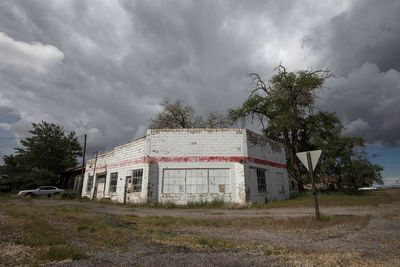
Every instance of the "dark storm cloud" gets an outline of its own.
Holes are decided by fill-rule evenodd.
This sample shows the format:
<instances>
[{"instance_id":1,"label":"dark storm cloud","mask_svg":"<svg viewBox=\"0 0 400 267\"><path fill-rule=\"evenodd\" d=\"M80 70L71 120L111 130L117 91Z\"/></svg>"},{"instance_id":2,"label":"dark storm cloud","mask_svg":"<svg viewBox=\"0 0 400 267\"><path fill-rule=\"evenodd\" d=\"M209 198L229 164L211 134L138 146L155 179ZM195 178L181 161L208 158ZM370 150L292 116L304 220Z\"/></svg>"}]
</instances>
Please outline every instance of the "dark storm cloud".
<instances>
[{"instance_id":1,"label":"dark storm cloud","mask_svg":"<svg viewBox=\"0 0 400 267\"><path fill-rule=\"evenodd\" d=\"M241 103L249 94L250 81L246 74L259 71L267 80L273 72L273 68L282 62L292 70L309 67L329 67L338 75L338 79L332 81L323 102L327 109L336 111L335 96L351 91L357 96L374 91L372 86L364 87L366 91L360 89L360 79L378 77L368 82L385 91L372 115L366 116L366 105L373 105L373 96L367 98L357 106L347 103L339 114L346 122L348 133L361 134L367 129L398 127L391 117L382 118L390 98L396 97L392 90L398 90L398 75L391 68L398 69L396 51L389 52L399 43L396 11L399 2L355 2L351 5L344 1L153 1L54 1L29 0L23 1L1 1L0 6L0 86L0 111L14 113L20 120L1 124L0 128L18 137L25 137L31 121L45 120L62 124L67 130L74 130L80 135L88 133L90 150L106 150L140 136L151 118L160 110L158 104L163 98L182 99L203 114L212 111L222 112ZM397 138L378 132L367 136L371 142L382 141L393 145ZM358 36L359 29L366 30ZM369 20L361 15L369 14Z\"/></svg>"},{"instance_id":2,"label":"dark storm cloud","mask_svg":"<svg viewBox=\"0 0 400 267\"><path fill-rule=\"evenodd\" d=\"M366 63L373 63L377 65L381 71L386 71L392 69L400 70L400 30L400 1L396 0L381 1L375 0L369 1L354 1L352 6L342 13L335 16L322 25L318 25L311 33L304 38L304 45L318 51L321 64L326 64L337 74L344 75Z\"/></svg>"},{"instance_id":3,"label":"dark storm cloud","mask_svg":"<svg viewBox=\"0 0 400 267\"><path fill-rule=\"evenodd\" d=\"M321 108L336 112L344 122L347 129L346 134L353 136L362 136L370 143L377 143L385 145L400 145L400 139L397 133L400 131L400 125L399 121L400 111L400 59L400 0L392 1L357 1L345 11L329 20L324 24L316 26L304 39L304 44L309 47L318 54L318 64L332 70L336 74L337 78L327 82L331 89L323 94L320 103Z\"/></svg>"},{"instance_id":4,"label":"dark storm cloud","mask_svg":"<svg viewBox=\"0 0 400 267\"><path fill-rule=\"evenodd\" d=\"M381 72L375 64L366 63L360 67L354 70L345 76L330 80L328 84L331 89L325 91L322 95L319 104L322 108L336 113L343 121L346 128L346 134L350 136L360 136L365 138L367 142L393 146L400 144L400 137L398 133L400 132L400 73L393 69L386 72Z\"/></svg>"}]
</instances>

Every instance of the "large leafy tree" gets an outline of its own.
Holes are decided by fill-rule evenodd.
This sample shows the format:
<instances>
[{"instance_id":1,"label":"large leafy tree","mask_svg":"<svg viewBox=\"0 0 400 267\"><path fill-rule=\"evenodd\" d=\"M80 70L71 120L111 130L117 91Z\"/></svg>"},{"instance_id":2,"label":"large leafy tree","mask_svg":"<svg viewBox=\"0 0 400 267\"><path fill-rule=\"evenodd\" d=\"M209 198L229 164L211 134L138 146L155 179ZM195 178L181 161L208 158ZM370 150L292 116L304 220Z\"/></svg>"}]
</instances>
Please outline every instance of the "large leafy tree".
<instances>
[{"instance_id":1,"label":"large leafy tree","mask_svg":"<svg viewBox=\"0 0 400 267\"><path fill-rule=\"evenodd\" d=\"M209 113L205 119L200 115L196 113L195 109L190 105L185 105L182 100L177 100L174 102L166 98L160 104L163 109L157 116L155 119L151 119L151 123L148 128L155 129L162 129L166 128L170 129L179 128L219 128L226 127L230 125L231 121L221 114L214 112Z\"/></svg>"},{"instance_id":2,"label":"large leafy tree","mask_svg":"<svg viewBox=\"0 0 400 267\"><path fill-rule=\"evenodd\" d=\"M325 80L332 76L330 72L325 70L302 70L295 72L288 72L284 66L278 66L276 74L266 84L257 73L249 74L253 79L254 89L247 100L238 108L229 110L230 118L235 121L249 117L259 120L267 137L284 143L287 148L289 157L288 166L293 171L301 189L305 170L295 156L297 152L318 149L322 149L323 153L317 171L318 176L343 176L347 182L355 187L374 182L381 183L382 179L380 172L382 168L369 162L361 152L364 145L362 138L348 137L342 136L343 126L336 114L322 111L314 112L314 104L317 90L323 88Z\"/></svg>"},{"instance_id":3,"label":"large leafy tree","mask_svg":"<svg viewBox=\"0 0 400 267\"><path fill-rule=\"evenodd\" d=\"M48 185L57 185L60 174L67 169L77 165L77 157L81 155L81 147L76 136L75 132L67 133L62 126L42 121L41 123L32 123L33 129L28 132L32 135L25 139L21 140L22 148L16 148L16 154L3 157L4 165L0 167L0 174L5 177L6 181L13 182L17 188L36 186L45 184Z\"/></svg>"},{"instance_id":4,"label":"large leafy tree","mask_svg":"<svg viewBox=\"0 0 400 267\"><path fill-rule=\"evenodd\" d=\"M253 79L254 89L247 100L238 108L229 110L230 118L235 121L245 117L250 117L259 119L266 136L285 144L288 150L290 167L294 170L296 178L299 183L301 188L302 183L300 167L296 158L296 153L300 151L304 129L308 115L313 113L316 91L323 87L325 80L332 76L330 72L325 70L302 70L295 72L289 72L285 67L280 65L276 69L277 73L266 84L258 74L254 73L250 74Z\"/></svg>"},{"instance_id":5,"label":"large leafy tree","mask_svg":"<svg viewBox=\"0 0 400 267\"><path fill-rule=\"evenodd\" d=\"M322 154L318 166L316 170L318 175L323 177L332 176L342 176L345 183L355 188L365 185L370 185L374 182L379 184L383 183L382 177L380 173L383 167L371 163L365 156L365 149L364 140L359 137L346 137L341 134L344 128L337 116L333 113L325 112L319 112L306 117L302 139L302 150L307 150L322 149Z\"/></svg>"}]
</instances>

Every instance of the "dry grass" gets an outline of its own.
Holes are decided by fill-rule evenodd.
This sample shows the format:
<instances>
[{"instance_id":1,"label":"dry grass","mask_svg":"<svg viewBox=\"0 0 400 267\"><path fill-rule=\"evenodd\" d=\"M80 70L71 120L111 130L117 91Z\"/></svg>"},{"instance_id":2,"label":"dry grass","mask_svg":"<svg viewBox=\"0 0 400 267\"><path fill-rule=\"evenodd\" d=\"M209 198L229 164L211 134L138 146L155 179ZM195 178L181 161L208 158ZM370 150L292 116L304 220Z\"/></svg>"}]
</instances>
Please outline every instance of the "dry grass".
<instances>
[{"instance_id":1,"label":"dry grass","mask_svg":"<svg viewBox=\"0 0 400 267\"><path fill-rule=\"evenodd\" d=\"M400 214L387 214L389 215L385 215L384 218L386 219L400 221Z\"/></svg>"},{"instance_id":2,"label":"dry grass","mask_svg":"<svg viewBox=\"0 0 400 267\"><path fill-rule=\"evenodd\" d=\"M320 206L325 207L356 206L377 206L387 204L389 204L400 201L400 194L396 192L389 190L378 190L380 191L362 192L357 193L345 192L341 192L319 193L317 195ZM255 204L250 206L253 208L262 208L266 209L273 208L284 208L307 207L313 207L314 204L312 194L308 192L299 197L287 200L278 200L263 204Z\"/></svg>"},{"instance_id":3,"label":"dry grass","mask_svg":"<svg viewBox=\"0 0 400 267\"><path fill-rule=\"evenodd\" d=\"M125 246L130 239L140 238L154 242L170 246L198 249L226 250L239 249L259 250L262 245L250 242L238 242L221 238L207 237L191 234L179 234L179 229L202 228L228 228L232 230L247 229L252 229L268 231L305 231L325 228L337 225L341 225L349 227L361 227L369 221L369 216L335 216L327 217L322 221L317 221L311 217L303 217L283 219L275 219L266 217L246 218L237 219L233 218L222 218L188 219L177 217L163 216L165 217L151 216L144 217L133 215L106 215L94 212L81 207L35 206L26 201L22 201L17 204L0 204L0 213L7 217L7 224L0 227L1 232L7 235L17 244L31 248L37 248L33 254L34 258L40 263L60 259L77 259L85 255L75 253L80 249L72 245L77 244L94 250L99 248L118 249ZM27 262L32 256L25 256ZM49 249L53 246L58 249Z\"/></svg>"},{"instance_id":4,"label":"dry grass","mask_svg":"<svg viewBox=\"0 0 400 267\"><path fill-rule=\"evenodd\" d=\"M313 217L309 216L277 219L269 217L239 218L224 217L220 218L186 218L166 216L106 215L89 208L74 206L75 200L70 201L69 206L37 206L29 198L18 201L8 196L0 201L0 234L7 242L0 243L0 265L7 265L14 262L21 265L27 264L33 260L38 264L43 264L54 261L71 260L78 260L86 255L80 252L88 250L93 251L102 248L111 251L123 248L132 240L139 239L172 247L199 250L228 251L245 250L255 254L273 258L278 265L289 263L297 265L313 266L322 264L326 266L368 264L376 265L398 263L394 260L376 259L365 259L355 252L348 252L344 253L334 252L293 250L261 243L242 241L236 241L224 238L210 237L194 234L190 230L195 228L221 230L232 232L243 230L253 230L269 232L278 232L297 231L331 235L335 227L357 229L364 227L370 220L371 216L322 216L322 221L316 221ZM373 192L360 196L344 196L342 201L338 195L320 197L321 205L329 205L333 203L340 205L347 205L349 201L363 205L371 205L375 201L378 205L398 201L400 197L384 191L382 192ZM266 204L275 207L287 206L292 207L299 205L312 205L312 200L307 197ZM385 217L391 220L399 220L398 214L390 214Z\"/></svg>"},{"instance_id":5,"label":"dry grass","mask_svg":"<svg viewBox=\"0 0 400 267\"><path fill-rule=\"evenodd\" d=\"M279 257L276 258L274 263L278 265L282 265L290 263L290 265L299 266L399 266L400 262L399 258L374 258L362 256L357 252L352 251L346 252L335 252L337 251L324 252L312 250L293 250L281 249L282 252Z\"/></svg>"},{"instance_id":6,"label":"dry grass","mask_svg":"<svg viewBox=\"0 0 400 267\"><path fill-rule=\"evenodd\" d=\"M322 216L322 220L318 221L314 217L310 216L287 218L277 219L269 217L241 218L217 218L195 219L188 219L180 217L165 216L161 217L157 216L150 216L142 217L129 215L131 216L121 216L121 217L136 224L138 229L146 229L144 230L161 228L166 229L178 229L191 227L216 228L228 228L234 230L241 230L245 229L252 230L275 231L298 231L317 230L334 226L339 225L356 229L364 227L369 221L372 216Z\"/></svg>"}]
</instances>

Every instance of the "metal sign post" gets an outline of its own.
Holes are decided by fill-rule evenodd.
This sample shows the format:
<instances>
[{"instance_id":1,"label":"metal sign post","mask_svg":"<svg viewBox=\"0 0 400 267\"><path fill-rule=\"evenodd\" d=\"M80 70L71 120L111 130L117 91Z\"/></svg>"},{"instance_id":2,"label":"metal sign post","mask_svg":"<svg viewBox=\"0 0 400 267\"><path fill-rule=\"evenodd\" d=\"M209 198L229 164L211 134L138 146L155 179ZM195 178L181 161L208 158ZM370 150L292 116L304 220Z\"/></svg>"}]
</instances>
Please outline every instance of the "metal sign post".
<instances>
[{"instance_id":1,"label":"metal sign post","mask_svg":"<svg viewBox=\"0 0 400 267\"><path fill-rule=\"evenodd\" d=\"M315 209L316 219L320 221L320 215L318 202L316 189L315 188L315 184L313 175L313 171L315 168L322 152L322 150L317 150L313 151L310 151L297 153L296 155L304 165L309 171L312 188L312 192L313 196Z\"/></svg>"},{"instance_id":2,"label":"metal sign post","mask_svg":"<svg viewBox=\"0 0 400 267\"><path fill-rule=\"evenodd\" d=\"M315 212L317 221L318 220L320 220L320 215L318 202L317 195L315 188L315 184L313 176L313 171L311 157L310 152L307 152L307 158L308 166L310 177L311 182L312 186L312 191L314 202Z\"/></svg>"}]
</instances>

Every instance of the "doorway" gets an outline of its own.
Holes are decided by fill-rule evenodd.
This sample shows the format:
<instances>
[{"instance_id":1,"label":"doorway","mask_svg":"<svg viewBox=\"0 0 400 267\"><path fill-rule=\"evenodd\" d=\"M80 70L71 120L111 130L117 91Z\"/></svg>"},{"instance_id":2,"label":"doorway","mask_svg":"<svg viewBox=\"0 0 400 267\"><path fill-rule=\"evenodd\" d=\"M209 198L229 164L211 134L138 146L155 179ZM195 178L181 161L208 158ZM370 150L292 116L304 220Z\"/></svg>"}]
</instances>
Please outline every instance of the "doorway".
<instances>
[{"instance_id":1,"label":"doorway","mask_svg":"<svg viewBox=\"0 0 400 267\"><path fill-rule=\"evenodd\" d=\"M96 182L96 186L97 190L95 198L100 199L105 197L106 178L106 175L104 174L100 175L97 175Z\"/></svg>"}]
</instances>

